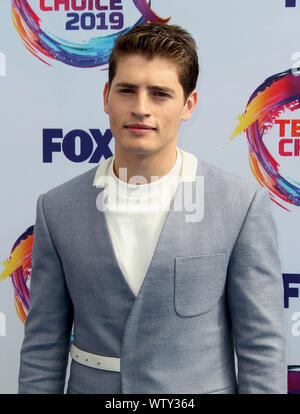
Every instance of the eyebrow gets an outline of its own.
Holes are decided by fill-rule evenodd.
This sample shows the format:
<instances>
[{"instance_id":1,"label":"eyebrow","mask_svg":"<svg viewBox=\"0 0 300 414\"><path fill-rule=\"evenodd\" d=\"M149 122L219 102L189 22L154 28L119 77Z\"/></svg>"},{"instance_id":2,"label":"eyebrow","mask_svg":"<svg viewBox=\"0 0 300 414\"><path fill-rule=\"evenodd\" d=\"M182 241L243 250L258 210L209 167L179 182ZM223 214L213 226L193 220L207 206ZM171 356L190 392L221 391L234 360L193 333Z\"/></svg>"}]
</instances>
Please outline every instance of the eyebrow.
<instances>
[{"instance_id":1,"label":"eyebrow","mask_svg":"<svg viewBox=\"0 0 300 414\"><path fill-rule=\"evenodd\" d=\"M152 85L147 88L151 90L158 91L168 93L172 95L174 95L176 94L174 89L166 87L156 85ZM125 82L121 82L116 84L116 87L122 87L136 89L140 88L138 86L138 85Z\"/></svg>"}]
</instances>

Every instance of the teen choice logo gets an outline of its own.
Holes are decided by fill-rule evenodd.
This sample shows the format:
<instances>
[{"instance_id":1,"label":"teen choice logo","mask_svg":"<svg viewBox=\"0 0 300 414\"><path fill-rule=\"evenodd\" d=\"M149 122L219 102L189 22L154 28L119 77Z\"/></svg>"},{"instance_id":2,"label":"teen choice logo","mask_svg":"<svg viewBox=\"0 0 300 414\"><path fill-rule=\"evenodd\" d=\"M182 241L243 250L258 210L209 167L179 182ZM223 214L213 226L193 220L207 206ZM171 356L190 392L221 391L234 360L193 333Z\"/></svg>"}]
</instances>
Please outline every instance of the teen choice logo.
<instances>
[{"instance_id":1,"label":"teen choice logo","mask_svg":"<svg viewBox=\"0 0 300 414\"><path fill-rule=\"evenodd\" d=\"M265 80L252 94L243 113L238 117L239 123L230 137L233 139L242 132L246 132L249 149L249 160L251 171L259 183L267 188L271 199L282 208L288 211L295 206L300 206L300 172L299 168L300 152L300 78L299 73L291 69L272 76Z\"/></svg>"},{"instance_id":2,"label":"teen choice logo","mask_svg":"<svg viewBox=\"0 0 300 414\"><path fill-rule=\"evenodd\" d=\"M51 60L59 61L72 66L83 68L97 67L107 63L112 48L117 37L125 33L133 27L146 22L156 22L167 23L171 18L161 18L151 9L151 1L141 0L12 0L12 16L14 25L22 39L26 48L35 56L42 61L50 65Z\"/></svg>"},{"instance_id":3,"label":"teen choice logo","mask_svg":"<svg viewBox=\"0 0 300 414\"><path fill-rule=\"evenodd\" d=\"M24 324L28 314L30 302L29 287L30 283L32 262L32 249L34 236L33 231L35 226L30 226L17 240L12 247L9 259L4 261L1 265L5 267L0 274L0 282L7 278L11 280L14 292L14 300L15 308L20 319Z\"/></svg>"}]
</instances>

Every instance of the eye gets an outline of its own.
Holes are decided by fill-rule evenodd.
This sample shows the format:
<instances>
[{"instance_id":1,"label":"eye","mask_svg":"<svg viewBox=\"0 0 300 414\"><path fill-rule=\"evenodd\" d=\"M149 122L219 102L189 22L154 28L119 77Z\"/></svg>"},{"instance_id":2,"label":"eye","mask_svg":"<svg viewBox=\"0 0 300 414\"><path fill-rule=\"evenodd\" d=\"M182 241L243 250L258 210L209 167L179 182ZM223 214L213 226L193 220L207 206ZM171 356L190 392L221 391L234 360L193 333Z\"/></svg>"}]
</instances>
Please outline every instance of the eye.
<instances>
[{"instance_id":1,"label":"eye","mask_svg":"<svg viewBox=\"0 0 300 414\"><path fill-rule=\"evenodd\" d=\"M125 94L130 94L134 92L134 90L130 88L123 88L119 90L120 93Z\"/></svg>"},{"instance_id":2,"label":"eye","mask_svg":"<svg viewBox=\"0 0 300 414\"><path fill-rule=\"evenodd\" d=\"M162 91L153 91L153 95L156 97L161 98L167 98L171 96L167 93Z\"/></svg>"}]
</instances>

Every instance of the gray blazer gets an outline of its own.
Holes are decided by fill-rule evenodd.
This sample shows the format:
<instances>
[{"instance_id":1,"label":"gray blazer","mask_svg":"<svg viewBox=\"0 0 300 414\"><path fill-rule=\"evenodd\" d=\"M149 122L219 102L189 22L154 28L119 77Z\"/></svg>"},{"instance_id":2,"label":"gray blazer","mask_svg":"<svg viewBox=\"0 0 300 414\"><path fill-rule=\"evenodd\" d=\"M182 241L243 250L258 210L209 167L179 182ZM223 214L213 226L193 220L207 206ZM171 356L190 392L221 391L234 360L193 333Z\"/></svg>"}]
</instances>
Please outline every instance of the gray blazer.
<instances>
[{"instance_id":1,"label":"gray blazer","mask_svg":"<svg viewBox=\"0 0 300 414\"><path fill-rule=\"evenodd\" d=\"M86 366L72 360L67 393L131 394L174 393L287 393L287 369L285 357L285 337L283 321L283 290L275 224L267 191L257 185L212 166L181 150L183 157L183 171L194 165L194 179L189 182L182 181L177 190L145 278L136 298L120 269L113 248L104 213L97 206L103 194L103 186L97 184L111 159L40 196L38 200L34 238L32 272L30 290L31 301L21 353L19 380L19 393L63 393L70 346L70 334L74 323L74 343L82 350L95 354L121 358L121 372L106 371ZM195 200L197 177L204 177L204 216L198 223L187 219L187 211L174 208L183 193L190 201ZM234 350L237 356L238 373L235 372Z\"/></svg>"}]
</instances>

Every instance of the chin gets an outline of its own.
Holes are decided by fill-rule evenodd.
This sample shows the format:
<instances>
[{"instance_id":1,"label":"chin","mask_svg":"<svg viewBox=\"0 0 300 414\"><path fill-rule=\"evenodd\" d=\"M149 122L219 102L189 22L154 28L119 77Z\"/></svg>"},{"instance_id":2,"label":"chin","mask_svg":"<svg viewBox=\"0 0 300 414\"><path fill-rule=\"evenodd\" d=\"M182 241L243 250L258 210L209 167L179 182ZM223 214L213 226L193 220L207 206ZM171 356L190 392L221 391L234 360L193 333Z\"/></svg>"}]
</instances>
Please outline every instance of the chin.
<instances>
[{"instance_id":1,"label":"chin","mask_svg":"<svg viewBox=\"0 0 300 414\"><path fill-rule=\"evenodd\" d=\"M143 142L137 142L126 145L121 145L121 146L123 150L132 154L141 155L146 155L157 152L159 149L160 148L156 148L155 145L154 145L149 142L147 143Z\"/></svg>"}]
</instances>

